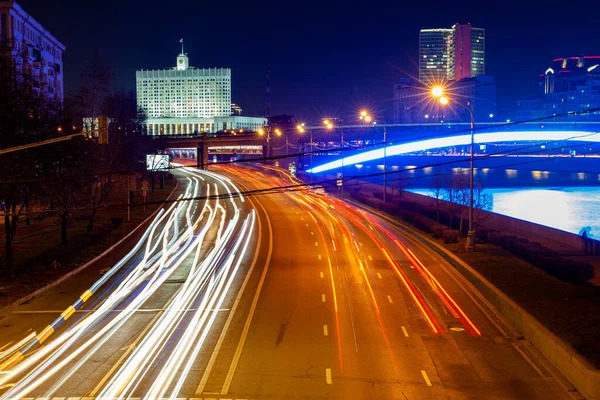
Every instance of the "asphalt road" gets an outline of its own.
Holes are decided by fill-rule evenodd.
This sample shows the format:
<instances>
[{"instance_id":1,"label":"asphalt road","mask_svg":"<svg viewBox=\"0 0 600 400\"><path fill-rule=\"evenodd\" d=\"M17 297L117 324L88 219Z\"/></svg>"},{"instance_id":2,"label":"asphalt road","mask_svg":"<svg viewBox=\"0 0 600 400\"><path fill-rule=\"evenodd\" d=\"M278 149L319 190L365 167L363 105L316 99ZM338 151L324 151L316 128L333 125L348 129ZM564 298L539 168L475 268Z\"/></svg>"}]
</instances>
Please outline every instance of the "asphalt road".
<instances>
[{"instance_id":1,"label":"asphalt road","mask_svg":"<svg viewBox=\"0 0 600 400\"><path fill-rule=\"evenodd\" d=\"M446 263L411 234L332 196L321 196L305 192L265 194L253 196L261 219L266 220L272 231L272 252L266 276L245 336L234 330L228 333L212 367L202 374L209 376L196 395L218 395L229 398L286 399L562 399L570 398L534 351L515 337L466 286L453 278ZM292 181L285 172L231 167L217 170L250 190L261 189L288 184Z\"/></svg>"},{"instance_id":2,"label":"asphalt road","mask_svg":"<svg viewBox=\"0 0 600 400\"><path fill-rule=\"evenodd\" d=\"M220 167L206 173L188 169L177 172L180 183L174 197L213 194L218 190L222 197L176 203L145 239L141 232L81 274L76 275L27 304L7 310L0 315L0 398L37 398L320 399L561 399L570 398L533 351L516 338L462 282L454 278L445 262L404 229L331 196L324 196L305 191L256 193L237 197L235 185L241 192L266 189L289 184L293 179L285 172L264 168ZM22 356L1 354L35 331L37 338L21 346ZM51 331L44 328L62 314L70 317ZM88 297L86 290L107 275L111 275ZM130 253L121 267L117 263ZM225 181L211 171L231 179Z\"/></svg>"}]
</instances>

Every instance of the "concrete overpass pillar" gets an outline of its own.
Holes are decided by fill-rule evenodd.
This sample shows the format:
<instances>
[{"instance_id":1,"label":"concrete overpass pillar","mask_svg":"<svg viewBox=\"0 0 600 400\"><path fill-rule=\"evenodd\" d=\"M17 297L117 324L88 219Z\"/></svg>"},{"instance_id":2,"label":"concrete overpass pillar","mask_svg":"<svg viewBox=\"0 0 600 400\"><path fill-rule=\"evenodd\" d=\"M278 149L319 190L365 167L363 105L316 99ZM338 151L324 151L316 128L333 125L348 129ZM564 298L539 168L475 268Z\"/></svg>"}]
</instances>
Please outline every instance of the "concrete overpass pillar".
<instances>
[{"instance_id":1,"label":"concrete overpass pillar","mask_svg":"<svg viewBox=\"0 0 600 400\"><path fill-rule=\"evenodd\" d=\"M207 169L206 163L207 165L208 161L208 147L204 142L200 142L196 150L197 154L197 168L202 169Z\"/></svg>"}]
</instances>

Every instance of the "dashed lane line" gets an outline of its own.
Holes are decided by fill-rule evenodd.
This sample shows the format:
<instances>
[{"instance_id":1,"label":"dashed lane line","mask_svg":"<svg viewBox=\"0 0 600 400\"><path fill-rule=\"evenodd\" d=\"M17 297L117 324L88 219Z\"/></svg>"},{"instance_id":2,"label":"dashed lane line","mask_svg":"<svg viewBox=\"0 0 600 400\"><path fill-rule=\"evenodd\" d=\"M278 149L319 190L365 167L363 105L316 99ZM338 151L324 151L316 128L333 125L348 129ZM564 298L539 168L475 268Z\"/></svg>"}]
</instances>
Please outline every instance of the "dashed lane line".
<instances>
[{"instance_id":1,"label":"dashed lane line","mask_svg":"<svg viewBox=\"0 0 600 400\"><path fill-rule=\"evenodd\" d=\"M427 386L432 386L432 384L425 370L421 370L421 373L427 385Z\"/></svg>"}]
</instances>

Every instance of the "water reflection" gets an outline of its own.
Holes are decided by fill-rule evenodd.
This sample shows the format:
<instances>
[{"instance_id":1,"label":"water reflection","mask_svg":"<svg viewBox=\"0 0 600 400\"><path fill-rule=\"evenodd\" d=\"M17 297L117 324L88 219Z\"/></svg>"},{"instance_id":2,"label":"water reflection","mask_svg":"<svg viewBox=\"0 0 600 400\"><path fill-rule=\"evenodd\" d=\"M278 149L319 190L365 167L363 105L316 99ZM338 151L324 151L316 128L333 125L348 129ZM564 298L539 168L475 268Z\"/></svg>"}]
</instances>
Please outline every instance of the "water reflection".
<instances>
[{"instance_id":1,"label":"water reflection","mask_svg":"<svg viewBox=\"0 0 600 400\"><path fill-rule=\"evenodd\" d=\"M581 187L579 188L566 188L544 189L533 188L517 189L486 189L493 197L493 211L497 213L555 228L577 234L583 226L591 226L590 236L600 239L600 187ZM413 190L420 194L431 195L430 190Z\"/></svg>"}]
</instances>

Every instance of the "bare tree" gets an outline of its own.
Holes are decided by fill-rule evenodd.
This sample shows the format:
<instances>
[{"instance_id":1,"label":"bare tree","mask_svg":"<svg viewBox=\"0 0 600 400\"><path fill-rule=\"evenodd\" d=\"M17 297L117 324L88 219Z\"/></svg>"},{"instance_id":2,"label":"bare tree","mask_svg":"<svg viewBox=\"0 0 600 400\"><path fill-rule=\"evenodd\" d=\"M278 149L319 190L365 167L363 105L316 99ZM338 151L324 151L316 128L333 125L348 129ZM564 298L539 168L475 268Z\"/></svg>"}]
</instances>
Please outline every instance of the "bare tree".
<instances>
[{"instance_id":1,"label":"bare tree","mask_svg":"<svg viewBox=\"0 0 600 400\"><path fill-rule=\"evenodd\" d=\"M479 182L474 188L473 195L473 228L474 230L490 216L493 209L493 195L485 190Z\"/></svg>"},{"instance_id":2,"label":"bare tree","mask_svg":"<svg viewBox=\"0 0 600 400\"><path fill-rule=\"evenodd\" d=\"M41 140L57 134L57 120L60 114L60 104L46 96L46 87L49 80L43 69L29 62L29 48L18 43L3 41L0 45L0 135L2 139L0 147L9 148ZM38 148L0 155L0 210L4 215L5 244L4 263L7 275L12 279L15 275L13 256L13 243L16 235L19 218L28 205L37 188L35 183L41 174L38 161Z\"/></svg>"},{"instance_id":3,"label":"bare tree","mask_svg":"<svg viewBox=\"0 0 600 400\"><path fill-rule=\"evenodd\" d=\"M44 183L44 200L51 212L59 216L61 227L61 234L60 243L64 245L68 244L68 222L74 210L87 205L89 190L95 180L93 165L93 152L95 143L82 137L77 137L65 142L58 143L52 148L48 147L44 148L45 152L43 159L44 172L45 176ZM52 155L58 153L60 158Z\"/></svg>"},{"instance_id":4,"label":"bare tree","mask_svg":"<svg viewBox=\"0 0 600 400\"><path fill-rule=\"evenodd\" d=\"M465 194L466 178L460 170L452 173L448 178L448 180L444 188L442 198L447 202L445 203L449 216L449 228L453 229L453 217L458 213L460 220L460 227L462 230L462 224L464 208L464 198Z\"/></svg>"},{"instance_id":5,"label":"bare tree","mask_svg":"<svg viewBox=\"0 0 600 400\"><path fill-rule=\"evenodd\" d=\"M82 71L80 76L79 113L78 117L83 121L86 130L95 130L98 116L102 114L105 99L109 92L112 75L110 68L101 58L97 49L92 56L88 65Z\"/></svg>"},{"instance_id":6,"label":"bare tree","mask_svg":"<svg viewBox=\"0 0 600 400\"><path fill-rule=\"evenodd\" d=\"M436 175L433 179L431 184L430 195L433 200L434 205L436 210L436 220L439 224L440 220L440 210L443 204L444 184L443 180L440 175Z\"/></svg>"}]
</instances>

